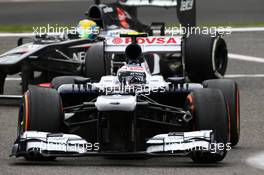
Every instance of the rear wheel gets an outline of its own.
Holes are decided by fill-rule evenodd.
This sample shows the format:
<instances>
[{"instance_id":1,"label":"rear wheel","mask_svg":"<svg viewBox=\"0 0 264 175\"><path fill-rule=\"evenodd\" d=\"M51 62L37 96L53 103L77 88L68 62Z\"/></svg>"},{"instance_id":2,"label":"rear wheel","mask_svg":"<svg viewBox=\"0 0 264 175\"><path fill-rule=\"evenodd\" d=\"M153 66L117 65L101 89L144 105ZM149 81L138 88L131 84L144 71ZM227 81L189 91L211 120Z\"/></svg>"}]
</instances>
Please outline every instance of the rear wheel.
<instances>
[{"instance_id":1,"label":"rear wheel","mask_svg":"<svg viewBox=\"0 0 264 175\"><path fill-rule=\"evenodd\" d=\"M220 90L210 89L197 89L190 94L187 98L188 104L190 105L190 109L193 114L194 118L194 126L195 130L211 130L213 131L216 143L220 144L225 147L218 153L213 153L210 151L194 150L191 156L194 162L205 163L212 163L217 162L223 160L226 154L226 150L225 146L228 141L228 113L226 107L224 96Z\"/></svg>"},{"instance_id":2,"label":"rear wheel","mask_svg":"<svg viewBox=\"0 0 264 175\"><path fill-rule=\"evenodd\" d=\"M210 35L195 34L191 34L190 36L185 39L184 52L184 63L186 72L189 78L193 82L201 82L205 80L211 79L215 79L224 76L227 66L228 60L227 53L227 49L225 41L219 37L213 37Z\"/></svg>"},{"instance_id":3,"label":"rear wheel","mask_svg":"<svg viewBox=\"0 0 264 175\"><path fill-rule=\"evenodd\" d=\"M104 49L104 48L103 44L100 44L92 46L88 51L87 51L85 59L84 76L87 77L91 78L91 79L96 81L100 81L101 77L110 73L111 69L110 71L111 66L110 63L110 59L105 58Z\"/></svg>"},{"instance_id":4,"label":"rear wheel","mask_svg":"<svg viewBox=\"0 0 264 175\"><path fill-rule=\"evenodd\" d=\"M221 90L225 98L227 103L230 116L230 141L232 145L233 146L237 145L238 141L239 143L240 131L240 114L239 95L239 89L237 84L235 81L226 79L222 79L220 80L208 80L203 82L204 87L209 88L217 89Z\"/></svg>"},{"instance_id":5,"label":"rear wheel","mask_svg":"<svg viewBox=\"0 0 264 175\"><path fill-rule=\"evenodd\" d=\"M63 115L60 97L56 90L53 89L34 86L29 86L29 90L25 93L19 112L18 125L17 134L19 138L23 132L28 131L34 131L45 132L58 133L62 132L62 123ZM30 154L25 157L28 160L54 160L56 157L45 157L35 152L32 154Z\"/></svg>"}]
</instances>

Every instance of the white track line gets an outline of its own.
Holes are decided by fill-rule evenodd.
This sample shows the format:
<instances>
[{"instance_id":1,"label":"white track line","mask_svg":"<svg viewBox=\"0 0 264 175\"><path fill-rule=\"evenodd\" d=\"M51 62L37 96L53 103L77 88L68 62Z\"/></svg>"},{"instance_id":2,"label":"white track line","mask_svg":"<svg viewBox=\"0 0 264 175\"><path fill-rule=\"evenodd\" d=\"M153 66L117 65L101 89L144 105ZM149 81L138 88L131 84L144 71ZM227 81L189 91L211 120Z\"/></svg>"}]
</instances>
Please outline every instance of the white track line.
<instances>
[{"instance_id":1,"label":"white track line","mask_svg":"<svg viewBox=\"0 0 264 175\"><path fill-rule=\"evenodd\" d=\"M239 28L231 28L231 32L251 32L264 31L264 27L243 27Z\"/></svg>"},{"instance_id":2,"label":"white track line","mask_svg":"<svg viewBox=\"0 0 264 175\"><path fill-rule=\"evenodd\" d=\"M26 37L35 36L35 34L33 33L0 33L0 37Z\"/></svg>"},{"instance_id":3,"label":"white track line","mask_svg":"<svg viewBox=\"0 0 264 175\"><path fill-rule=\"evenodd\" d=\"M257 168L262 169L264 170L264 152L261 152L253 156L247 158L246 160L247 164L248 164L253 167Z\"/></svg>"},{"instance_id":4,"label":"white track line","mask_svg":"<svg viewBox=\"0 0 264 175\"><path fill-rule=\"evenodd\" d=\"M264 58L256 57L249 56L236 54L230 53L228 55L229 58L239 60L253 62L264 63Z\"/></svg>"},{"instance_id":5,"label":"white track line","mask_svg":"<svg viewBox=\"0 0 264 175\"><path fill-rule=\"evenodd\" d=\"M228 74L223 77L227 78L264 78L264 74Z\"/></svg>"}]
</instances>

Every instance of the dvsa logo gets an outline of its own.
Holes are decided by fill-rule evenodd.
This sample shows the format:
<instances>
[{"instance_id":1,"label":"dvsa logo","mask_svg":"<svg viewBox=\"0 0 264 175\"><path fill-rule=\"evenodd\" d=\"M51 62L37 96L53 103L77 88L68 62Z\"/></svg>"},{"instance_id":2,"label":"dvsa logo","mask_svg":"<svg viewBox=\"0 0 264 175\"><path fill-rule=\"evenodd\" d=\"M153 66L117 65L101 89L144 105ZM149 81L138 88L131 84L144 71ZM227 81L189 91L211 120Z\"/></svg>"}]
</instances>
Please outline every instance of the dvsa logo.
<instances>
[{"instance_id":1,"label":"dvsa logo","mask_svg":"<svg viewBox=\"0 0 264 175\"><path fill-rule=\"evenodd\" d=\"M180 12L181 11L187 11L192 9L194 4L194 0L181 0Z\"/></svg>"}]
</instances>

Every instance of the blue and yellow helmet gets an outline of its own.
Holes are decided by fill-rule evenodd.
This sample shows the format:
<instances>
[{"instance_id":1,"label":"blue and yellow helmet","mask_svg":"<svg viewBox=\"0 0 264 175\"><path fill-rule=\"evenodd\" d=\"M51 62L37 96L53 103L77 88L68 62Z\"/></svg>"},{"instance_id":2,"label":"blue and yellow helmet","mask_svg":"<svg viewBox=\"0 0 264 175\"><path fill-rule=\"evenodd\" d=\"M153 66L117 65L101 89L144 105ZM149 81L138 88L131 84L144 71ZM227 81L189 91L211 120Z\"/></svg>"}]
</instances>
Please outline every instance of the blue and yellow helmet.
<instances>
[{"instance_id":1,"label":"blue and yellow helmet","mask_svg":"<svg viewBox=\"0 0 264 175\"><path fill-rule=\"evenodd\" d=\"M83 39L91 39L95 36L99 34L99 28L95 22L91 20L85 19L83 20L82 20L78 23L77 30L78 34L79 32L79 37Z\"/></svg>"}]
</instances>

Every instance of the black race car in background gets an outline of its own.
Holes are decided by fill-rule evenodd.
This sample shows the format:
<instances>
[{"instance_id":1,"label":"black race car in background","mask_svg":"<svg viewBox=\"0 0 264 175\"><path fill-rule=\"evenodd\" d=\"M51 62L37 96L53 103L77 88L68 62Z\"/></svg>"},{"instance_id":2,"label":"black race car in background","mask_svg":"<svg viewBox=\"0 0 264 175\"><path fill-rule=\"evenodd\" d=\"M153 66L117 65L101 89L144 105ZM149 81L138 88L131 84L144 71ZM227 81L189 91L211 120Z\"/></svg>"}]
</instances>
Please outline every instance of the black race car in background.
<instances>
[{"instance_id":1,"label":"black race car in background","mask_svg":"<svg viewBox=\"0 0 264 175\"><path fill-rule=\"evenodd\" d=\"M162 36L165 34L164 27L164 22L160 23L153 23L150 27L139 22L137 18L137 7L144 6L153 6L169 8L170 7L175 8L175 21L177 16L181 24L187 27L195 26L195 8L196 0L155 0L151 1L141 0L120 0L115 3L107 4L100 4L97 0L96 4L90 6L86 14L86 18L93 20L102 28L101 35L93 40L83 40L69 33L67 36L53 36L43 35L32 38L32 42L23 44L23 38L18 39L18 47L0 55L0 93L3 93L4 84L6 76L18 73L21 73L22 81L22 91L25 92L30 84L36 84L46 82L50 82L53 77L61 75L81 75L87 77L99 78L104 75L115 74L119 66L126 61L122 55L105 55L103 49L103 40L108 37L131 31L145 32L154 36ZM195 82L200 82L207 79L218 78L224 76L227 65L227 50L225 42L220 36L213 37L209 35L191 34L181 35L180 48L177 53L171 54L165 53L161 55L149 53L146 57L150 69L153 74L162 74L164 77L188 75L190 81ZM149 44L155 44L154 40ZM97 58L103 57L103 60Z\"/></svg>"},{"instance_id":2,"label":"black race car in background","mask_svg":"<svg viewBox=\"0 0 264 175\"><path fill-rule=\"evenodd\" d=\"M52 81L52 88L29 86L29 90L25 93L19 113L17 138L13 146L12 155L18 157L24 157L29 160L52 160L57 157L90 156L120 157L165 156L190 156L195 162L210 163L218 162L223 160L228 150L239 142L239 90L237 85L233 80L217 79L204 81L202 84L186 82L186 77L170 77L166 82L161 75L152 75L145 63L143 54L155 52L160 53L174 52L180 47L176 40L170 39L172 43L163 43L152 45L147 43L139 44L143 37L146 41L154 39L144 34L130 34L122 35L119 39L109 38L104 43L104 53L123 53L127 61L117 72L116 76L112 75L102 76L99 81L89 78L77 76L56 77ZM126 44L124 40L130 40L131 44ZM124 42L120 42L122 38Z\"/></svg>"}]
</instances>

